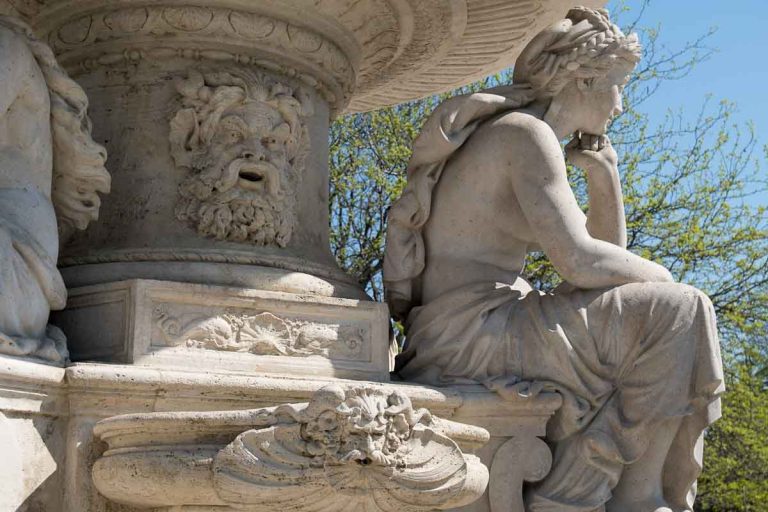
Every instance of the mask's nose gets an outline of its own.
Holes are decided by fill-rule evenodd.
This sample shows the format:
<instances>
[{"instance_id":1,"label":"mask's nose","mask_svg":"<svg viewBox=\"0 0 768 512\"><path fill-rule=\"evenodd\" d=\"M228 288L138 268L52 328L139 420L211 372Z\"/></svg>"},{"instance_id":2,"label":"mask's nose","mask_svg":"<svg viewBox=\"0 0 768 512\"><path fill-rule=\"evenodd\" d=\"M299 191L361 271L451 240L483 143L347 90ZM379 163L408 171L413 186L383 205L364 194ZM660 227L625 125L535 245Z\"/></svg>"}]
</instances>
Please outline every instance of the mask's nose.
<instances>
[{"instance_id":1,"label":"mask's nose","mask_svg":"<svg viewBox=\"0 0 768 512\"><path fill-rule=\"evenodd\" d=\"M241 158L253 161L262 161L266 160L266 153L260 145L248 144L249 147L241 152L240 157Z\"/></svg>"}]
</instances>

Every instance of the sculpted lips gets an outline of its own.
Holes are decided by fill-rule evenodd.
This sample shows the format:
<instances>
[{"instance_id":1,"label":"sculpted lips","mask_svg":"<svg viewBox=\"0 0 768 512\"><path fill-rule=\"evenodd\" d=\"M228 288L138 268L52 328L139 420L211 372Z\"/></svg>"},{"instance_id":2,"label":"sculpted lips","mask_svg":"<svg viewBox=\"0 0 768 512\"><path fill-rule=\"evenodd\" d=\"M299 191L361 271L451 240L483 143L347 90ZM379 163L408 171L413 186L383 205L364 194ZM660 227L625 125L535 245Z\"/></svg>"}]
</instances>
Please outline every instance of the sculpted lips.
<instances>
[{"instance_id":1,"label":"sculpted lips","mask_svg":"<svg viewBox=\"0 0 768 512\"><path fill-rule=\"evenodd\" d=\"M269 193L275 195L278 193L279 180L277 174L277 170L272 164L265 162L247 163L241 166L238 175L238 184L243 188L251 190L265 190Z\"/></svg>"}]
</instances>

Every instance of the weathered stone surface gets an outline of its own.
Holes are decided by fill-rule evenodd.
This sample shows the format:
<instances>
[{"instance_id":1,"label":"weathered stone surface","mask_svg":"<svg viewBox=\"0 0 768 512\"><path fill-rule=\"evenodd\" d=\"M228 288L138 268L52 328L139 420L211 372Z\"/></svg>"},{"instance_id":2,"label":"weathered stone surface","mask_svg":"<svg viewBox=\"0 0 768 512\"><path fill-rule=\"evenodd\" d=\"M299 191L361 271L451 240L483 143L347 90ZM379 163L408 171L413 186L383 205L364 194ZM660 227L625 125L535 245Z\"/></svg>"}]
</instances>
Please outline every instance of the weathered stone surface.
<instances>
[{"instance_id":1,"label":"weathered stone surface","mask_svg":"<svg viewBox=\"0 0 768 512\"><path fill-rule=\"evenodd\" d=\"M0 465L0 510L17 511L56 510L54 504L62 502L65 484L63 467L66 453L66 431L67 397L62 385L64 378L64 370L53 366L7 357L0 355Z\"/></svg>"},{"instance_id":2,"label":"weathered stone surface","mask_svg":"<svg viewBox=\"0 0 768 512\"><path fill-rule=\"evenodd\" d=\"M373 108L451 88L509 64L528 37L567 10L567 0L528 0L503 5L495 0L366 0L359 2L340 0L233 3L219 0L192 5L184 0L84 2L42 2L13 0L13 7L29 20L92 99L95 133L112 154L113 193L98 223L63 246L60 264L67 287L76 287L138 278L250 287L255 266L278 268L324 279L338 297L361 298L361 291L339 270L328 250L328 121L340 111ZM259 121L248 128L241 153L264 154L271 166L234 169L238 150L221 138L234 134L219 123L203 123L221 116ZM219 140L206 140L206 136L219 132ZM247 92L241 102L234 90Z\"/></svg>"},{"instance_id":3,"label":"weathered stone surface","mask_svg":"<svg viewBox=\"0 0 768 512\"><path fill-rule=\"evenodd\" d=\"M547 440L555 446L552 471L529 489L525 505L532 510L644 512L651 510L692 510L705 427L719 418L723 376L713 305L702 291L674 282L666 268L626 251L626 231L616 152L605 135L609 120L621 110L621 90L641 55L636 35L625 36L609 19L605 11L574 7L565 18L540 33L526 46L516 64L513 84L449 99L435 110L415 142L404 195L390 209L383 280L392 312L406 327L407 346L401 357L400 376L432 385L479 382L510 400L556 391L565 401L548 426ZM543 250L566 283L550 294L534 290L522 275L527 253ZM565 157L588 173L589 211L585 217L570 187L560 140L570 137Z\"/></svg>"}]
</instances>

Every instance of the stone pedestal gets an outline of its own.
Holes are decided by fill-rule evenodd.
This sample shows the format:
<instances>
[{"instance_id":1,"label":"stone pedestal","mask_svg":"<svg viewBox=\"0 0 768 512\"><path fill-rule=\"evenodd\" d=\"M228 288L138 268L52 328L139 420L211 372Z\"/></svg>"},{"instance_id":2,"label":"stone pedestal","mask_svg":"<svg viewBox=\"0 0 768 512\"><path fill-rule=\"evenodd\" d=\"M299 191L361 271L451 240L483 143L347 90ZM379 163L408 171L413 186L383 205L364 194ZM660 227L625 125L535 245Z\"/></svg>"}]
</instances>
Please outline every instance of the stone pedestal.
<instances>
[{"instance_id":1,"label":"stone pedestal","mask_svg":"<svg viewBox=\"0 0 768 512\"><path fill-rule=\"evenodd\" d=\"M561 396L552 392L530 397L521 397L514 401L503 400L496 394L480 386L459 386L464 401L453 416L453 420L485 428L490 434L490 440L477 454L490 471L490 479L487 491L481 499L459 510L463 512L524 512L523 493L525 483L539 481L548 474L552 461L551 451L543 440L548 420L562 404Z\"/></svg>"},{"instance_id":2,"label":"stone pedestal","mask_svg":"<svg viewBox=\"0 0 768 512\"><path fill-rule=\"evenodd\" d=\"M66 495L62 507L45 509L50 512L86 511L91 512L134 511L131 507L122 508L101 495L94 486L91 471L94 463L105 451L108 445L94 439L93 428L98 421L123 414L148 413L238 411L268 407L286 403L306 402L321 388L330 384L352 387L367 384L356 381L307 376L303 378L273 377L215 372L186 371L136 367L132 365L113 365L83 363L74 365L66 370L69 396L69 419L67 433L68 456L66 470ZM369 384L385 390L399 390L409 397L415 407L426 407L435 415L449 417L462 400L458 392L407 385ZM238 428L214 429L222 446L232 441L236 435L248 428L247 421ZM176 432L194 432L196 427L191 423L174 427ZM141 431L140 422L132 425L139 428L134 433ZM231 425L238 425L236 417ZM126 481L127 486L136 485Z\"/></svg>"},{"instance_id":3,"label":"stone pedestal","mask_svg":"<svg viewBox=\"0 0 768 512\"><path fill-rule=\"evenodd\" d=\"M70 357L75 360L107 361L145 366L171 367L303 376L334 377L381 381L389 379L387 307L380 303L283 292L143 280L133 280L71 289L67 309L53 314L52 321L69 334Z\"/></svg>"}]
</instances>

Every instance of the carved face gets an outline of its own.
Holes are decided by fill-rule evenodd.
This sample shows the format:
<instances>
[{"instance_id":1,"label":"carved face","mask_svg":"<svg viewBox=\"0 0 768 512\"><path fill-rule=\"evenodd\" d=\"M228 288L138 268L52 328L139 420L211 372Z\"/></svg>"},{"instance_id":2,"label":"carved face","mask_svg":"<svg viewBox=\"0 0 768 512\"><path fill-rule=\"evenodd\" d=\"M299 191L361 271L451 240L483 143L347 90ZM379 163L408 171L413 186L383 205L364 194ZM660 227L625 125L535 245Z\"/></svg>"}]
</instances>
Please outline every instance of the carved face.
<instances>
[{"instance_id":1,"label":"carved face","mask_svg":"<svg viewBox=\"0 0 768 512\"><path fill-rule=\"evenodd\" d=\"M211 155L226 155L223 168L218 165L213 165L207 169L211 174L200 175L214 185L214 196L228 200L237 199L252 199L267 196L278 198L291 191L287 189L292 185L287 175L289 163L287 146L293 143L290 128L276 109L259 102L249 102L225 112L215 131L210 147Z\"/></svg>"},{"instance_id":2,"label":"carved face","mask_svg":"<svg viewBox=\"0 0 768 512\"><path fill-rule=\"evenodd\" d=\"M196 228L199 234L221 240L283 246L289 242L295 221L295 192L302 173L303 156L307 141L305 130L301 121L305 111L291 90L280 84L255 83L246 88L242 81L230 75L215 74L211 77L193 76L179 87L189 107L177 113L171 124L171 145L176 164L190 172L179 188L180 198L175 215ZM207 82L220 83L228 78L231 85L210 86Z\"/></svg>"},{"instance_id":3,"label":"carved face","mask_svg":"<svg viewBox=\"0 0 768 512\"><path fill-rule=\"evenodd\" d=\"M622 92L631 70L619 67L604 77L587 82L578 82L571 86L578 90L578 94L572 96L573 100L569 106L569 112L574 118L580 131L591 134L600 135L605 134L612 119L622 112Z\"/></svg>"}]
</instances>

